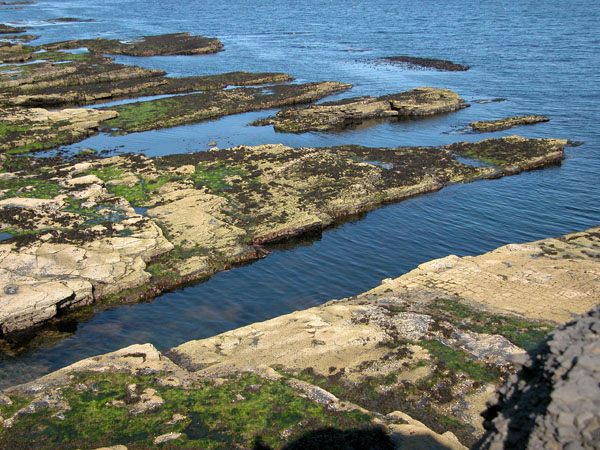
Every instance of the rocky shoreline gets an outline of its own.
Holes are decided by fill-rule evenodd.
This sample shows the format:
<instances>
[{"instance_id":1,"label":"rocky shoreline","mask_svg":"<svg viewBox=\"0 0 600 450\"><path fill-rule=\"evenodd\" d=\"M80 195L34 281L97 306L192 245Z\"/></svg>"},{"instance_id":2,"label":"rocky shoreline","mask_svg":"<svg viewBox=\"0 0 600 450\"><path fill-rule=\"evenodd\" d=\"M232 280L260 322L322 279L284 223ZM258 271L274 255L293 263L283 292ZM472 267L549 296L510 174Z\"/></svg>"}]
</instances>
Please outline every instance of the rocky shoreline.
<instances>
[{"instance_id":1,"label":"rocky shoreline","mask_svg":"<svg viewBox=\"0 0 600 450\"><path fill-rule=\"evenodd\" d=\"M150 345L136 345L102 356L90 358L26 384L6 389L0 397L0 413L4 426L0 431L0 442L6 447L43 441L46 448L60 448L64 444L89 448L118 444L130 449L169 441L170 445L207 445L216 448L256 448L256 444L278 447L288 442L318 442L329 434L352 439L352 430L359 430L364 439L375 439L380 448L440 448L463 449L484 434L480 413L505 378L517 372L528 350L535 349L550 330L593 307L599 298L597 265L600 254L600 228L520 245L512 244L473 258L450 256L427 263L364 294L300 311L160 352Z\"/></svg>"},{"instance_id":2,"label":"rocky shoreline","mask_svg":"<svg viewBox=\"0 0 600 450\"><path fill-rule=\"evenodd\" d=\"M79 161L3 156L0 203L0 230L12 236L0 243L0 286L5 292L0 298L0 328L6 334L40 324L71 309L105 300L142 300L189 281L204 279L235 264L256 259L268 253L260 245L325 228L341 217L368 211L382 204L441 189L445 185L499 177L558 162L563 158L566 141L545 139L530 140L515 136L440 147L369 148L356 146L294 149L280 145L245 147L152 158L134 154L100 159L92 154L79 156ZM494 166L477 167L459 162L456 154L493 162Z\"/></svg>"}]
</instances>

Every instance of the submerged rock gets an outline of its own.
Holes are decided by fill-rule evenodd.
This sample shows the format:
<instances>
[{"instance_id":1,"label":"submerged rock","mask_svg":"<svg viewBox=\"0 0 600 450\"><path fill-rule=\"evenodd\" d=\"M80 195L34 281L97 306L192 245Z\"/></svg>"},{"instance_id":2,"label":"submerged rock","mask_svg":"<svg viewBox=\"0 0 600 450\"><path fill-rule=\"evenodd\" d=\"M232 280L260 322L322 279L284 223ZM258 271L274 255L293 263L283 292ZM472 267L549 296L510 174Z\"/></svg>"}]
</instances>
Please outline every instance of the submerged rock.
<instances>
[{"instance_id":1,"label":"submerged rock","mask_svg":"<svg viewBox=\"0 0 600 450\"><path fill-rule=\"evenodd\" d=\"M382 58L379 61L395 65L402 65L410 68L414 67L429 68L442 71L467 71L470 67L465 65L457 64L447 60L424 58L405 56L395 56Z\"/></svg>"},{"instance_id":2,"label":"submerged rock","mask_svg":"<svg viewBox=\"0 0 600 450\"><path fill-rule=\"evenodd\" d=\"M455 111L467 106L459 95L447 89L440 89L424 87L376 98L370 97L356 97L333 102L328 102L303 108L292 108L282 110L274 117L254 122L250 125L274 125L275 131L300 133L310 131L325 131L335 129L339 129L358 124L371 119L391 119L414 118Z\"/></svg>"},{"instance_id":3,"label":"submerged rock","mask_svg":"<svg viewBox=\"0 0 600 450\"><path fill-rule=\"evenodd\" d=\"M521 116L483 122L473 122L469 124L474 131L481 132L487 132L498 131L508 129L516 126L534 124L542 122L546 122L550 120L548 117L532 115Z\"/></svg>"}]
</instances>

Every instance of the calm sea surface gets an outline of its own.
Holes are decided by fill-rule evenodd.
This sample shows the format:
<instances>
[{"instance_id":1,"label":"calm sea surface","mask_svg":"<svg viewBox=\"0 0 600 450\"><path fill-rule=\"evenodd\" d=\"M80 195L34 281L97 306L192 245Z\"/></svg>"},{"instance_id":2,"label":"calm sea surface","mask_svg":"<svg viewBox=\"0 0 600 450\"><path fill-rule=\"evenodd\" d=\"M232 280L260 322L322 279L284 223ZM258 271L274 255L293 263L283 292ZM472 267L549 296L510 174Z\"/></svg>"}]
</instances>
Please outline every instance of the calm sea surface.
<instances>
[{"instance_id":1,"label":"calm sea surface","mask_svg":"<svg viewBox=\"0 0 600 450\"><path fill-rule=\"evenodd\" d=\"M66 148L73 151L85 147L121 152L136 151L150 156L206 150L208 142L216 141L221 148L243 144L283 143L292 146L323 146L353 143L371 146L438 145L517 133L527 137L564 138L584 143L567 149L567 158L561 166L501 179L448 187L439 192L384 207L361 218L327 230L320 236L275 247L269 257L253 264L217 274L207 282L163 295L152 302L117 307L97 313L93 318L70 324L72 333L14 356L0 355L0 387L23 382L86 357L110 351L132 344L149 342L162 349L342 297L357 294L378 285L383 278L399 276L423 262L449 254L466 255L479 254L510 242L523 242L580 230L600 223L600 4L589 1L506 2L445 1L283 1L225 0L221 2L161 0L42 1L18 10L0 6L0 22L30 26L29 33L40 35L39 43L78 38L122 38L184 31L220 38L226 50L216 55L187 57L179 56L147 58L118 57L116 61L164 70L173 76L205 75L237 70L287 72L300 82L330 80L353 83L355 89L340 96L381 95L422 86L451 88L473 105L459 112L421 121L383 124L341 133L278 134L269 127L249 127L245 124L273 112L250 113L201 124L116 137L100 135ZM375 58L402 55L447 59L473 67L467 72L448 73L374 64ZM468 134L463 130L470 122L524 114L542 114L551 118L551 122L490 134ZM49 23L45 20L64 17L94 19L88 23ZM499 97L507 101L485 103Z\"/></svg>"}]
</instances>

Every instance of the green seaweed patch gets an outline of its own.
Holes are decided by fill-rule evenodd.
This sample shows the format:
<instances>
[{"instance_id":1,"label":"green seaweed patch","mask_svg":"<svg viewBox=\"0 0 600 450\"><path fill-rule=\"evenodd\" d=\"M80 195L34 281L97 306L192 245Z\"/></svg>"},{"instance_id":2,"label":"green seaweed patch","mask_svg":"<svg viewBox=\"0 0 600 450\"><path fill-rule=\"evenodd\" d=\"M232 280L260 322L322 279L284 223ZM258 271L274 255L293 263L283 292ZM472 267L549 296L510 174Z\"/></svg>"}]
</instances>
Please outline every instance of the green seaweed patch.
<instances>
[{"instance_id":1,"label":"green seaweed patch","mask_svg":"<svg viewBox=\"0 0 600 450\"><path fill-rule=\"evenodd\" d=\"M501 377L501 373L497 370L473 360L468 353L460 349L451 348L436 340L426 340L417 342L418 345L428 350L432 357L436 358L436 360L455 372L460 371L465 373L474 380L492 383L497 383Z\"/></svg>"},{"instance_id":2,"label":"green seaweed patch","mask_svg":"<svg viewBox=\"0 0 600 450\"><path fill-rule=\"evenodd\" d=\"M131 448L150 448L155 437L169 432L184 433L180 439L170 443L195 448L224 449L235 447L250 447L258 439L271 446L281 446L287 439L291 440L309 430L330 426L348 430L370 423L372 416L356 412L342 413L330 411L325 407L299 396L293 389L282 382L266 380L248 373L227 379L218 386L211 382L199 382L193 388L187 389L159 385L156 381L161 374L147 376L116 373L90 374L77 375L70 386L61 391L70 408L57 417L54 410L42 409L33 414L21 416L11 429L0 429L0 444L6 448L29 448L42 446L49 449L84 448L123 444ZM145 413L131 414L127 407L137 401L136 396L149 387L155 389L164 402L161 406ZM172 421L174 414L185 416L184 420ZM136 384L135 394L126 388L132 384Z\"/></svg>"},{"instance_id":3,"label":"green seaweed patch","mask_svg":"<svg viewBox=\"0 0 600 450\"><path fill-rule=\"evenodd\" d=\"M233 187L228 181L227 178L237 176L243 178L248 177L248 172L239 166L228 166L218 160L216 163L200 163L196 165L195 172L190 176L196 188L203 186L209 187L214 193L220 193Z\"/></svg>"},{"instance_id":4,"label":"green seaweed patch","mask_svg":"<svg viewBox=\"0 0 600 450\"><path fill-rule=\"evenodd\" d=\"M0 180L0 191L4 191L0 195L0 199L15 197L25 197L30 198L32 197L44 199L49 199L53 198L60 193L61 189L57 182L52 182L47 180L31 178L17 178L13 179L8 179Z\"/></svg>"},{"instance_id":5,"label":"green seaweed patch","mask_svg":"<svg viewBox=\"0 0 600 450\"><path fill-rule=\"evenodd\" d=\"M280 367L274 367L283 377L299 379L320 387L344 400L349 401L369 410L383 414L387 414L397 410L403 411L425 424L436 432L441 433L451 431L457 435L462 442L473 442L473 428L457 420L451 424L443 423L441 419L442 415L431 405L437 403L447 403L454 400L450 387L456 380L453 373L439 368L435 369L431 375L420 379L414 383L404 380L398 381L398 374L393 373L377 376L368 376L359 382L350 382L345 378L344 369L331 368L332 374L327 376L316 373L312 368L307 368L298 373L287 370Z\"/></svg>"},{"instance_id":6,"label":"green seaweed patch","mask_svg":"<svg viewBox=\"0 0 600 450\"><path fill-rule=\"evenodd\" d=\"M445 318L455 323L459 328L487 334L498 334L503 336L516 345L528 351L535 349L546 337L548 333L554 329L554 326L544 322L537 322L514 317L501 315L484 313L471 308L455 300L445 299L439 299L434 303L433 307L446 313Z\"/></svg>"},{"instance_id":7,"label":"green seaweed patch","mask_svg":"<svg viewBox=\"0 0 600 450\"><path fill-rule=\"evenodd\" d=\"M16 394L11 394L7 397L9 397L12 403L9 405L0 405L0 415L5 419L9 418L15 413L21 409L27 406L31 403L32 398L24 395Z\"/></svg>"}]
</instances>

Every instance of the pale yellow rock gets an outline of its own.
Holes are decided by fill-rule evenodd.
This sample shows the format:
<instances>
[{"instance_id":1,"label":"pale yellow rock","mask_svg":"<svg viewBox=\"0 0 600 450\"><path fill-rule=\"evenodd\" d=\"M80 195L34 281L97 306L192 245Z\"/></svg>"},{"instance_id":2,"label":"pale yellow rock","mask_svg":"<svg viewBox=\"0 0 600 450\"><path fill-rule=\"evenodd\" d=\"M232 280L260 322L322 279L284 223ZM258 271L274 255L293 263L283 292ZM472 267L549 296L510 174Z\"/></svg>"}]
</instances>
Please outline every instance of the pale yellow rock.
<instances>
[{"instance_id":1,"label":"pale yellow rock","mask_svg":"<svg viewBox=\"0 0 600 450\"><path fill-rule=\"evenodd\" d=\"M598 251L600 238L593 236L600 232L599 226L582 233L576 233L560 239L547 239L524 245L510 244L480 256L459 258L451 256L425 263L405 275L372 290L373 293L380 293L387 289L409 293L416 290L427 290L447 295L459 294L462 301L499 313L511 313L534 319L543 319L561 323L568 322L575 314L584 314L600 300L600 270L597 260L589 256Z\"/></svg>"}]
</instances>

